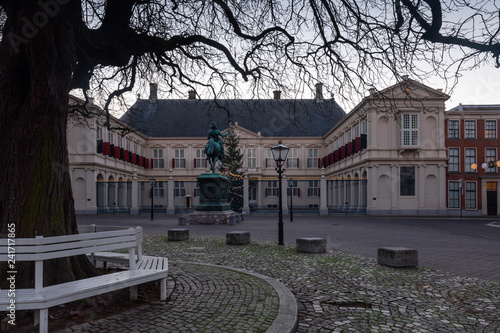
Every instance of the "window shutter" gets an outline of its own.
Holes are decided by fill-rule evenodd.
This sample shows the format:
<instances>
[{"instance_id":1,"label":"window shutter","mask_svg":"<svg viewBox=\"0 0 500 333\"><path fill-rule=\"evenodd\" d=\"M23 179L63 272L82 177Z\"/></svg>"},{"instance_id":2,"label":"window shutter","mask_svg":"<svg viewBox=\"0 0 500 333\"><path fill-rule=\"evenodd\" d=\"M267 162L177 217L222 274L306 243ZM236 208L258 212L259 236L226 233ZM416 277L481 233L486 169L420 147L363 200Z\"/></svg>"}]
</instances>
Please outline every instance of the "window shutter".
<instances>
[{"instance_id":1,"label":"window shutter","mask_svg":"<svg viewBox=\"0 0 500 333\"><path fill-rule=\"evenodd\" d=\"M299 165L299 158L297 158L297 168L301 167Z\"/></svg>"},{"instance_id":2,"label":"window shutter","mask_svg":"<svg viewBox=\"0 0 500 333\"><path fill-rule=\"evenodd\" d=\"M266 158L266 162L265 167L268 168L268 158Z\"/></svg>"},{"instance_id":3,"label":"window shutter","mask_svg":"<svg viewBox=\"0 0 500 333\"><path fill-rule=\"evenodd\" d=\"M145 168L149 168L149 159L146 158L145 161Z\"/></svg>"},{"instance_id":4,"label":"window shutter","mask_svg":"<svg viewBox=\"0 0 500 333\"><path fill-rule=\"evenodd\" d=\"M318 188L318 197L320 197L320 188Z\"/></svg>"},{"instance_id":5,"label":"window shutter","mask_svg":"<svg viewBox=\"0 0 500 333\"><path fill-rule=\"evenodd\" d=\"M124 150L123 152L124 156L123 155L123 160L127 162L129 161L129 152L128 150Z\"/></svg>"},{"instance_id":6,"label":"window shutter","mask_svg":"<svg viewBox=\"0 0 500 333\"><path fill-rule=\"evenodd\" d=\"M367 147L367 134L362 134L361 137L361 149L366 149Z\"/></svg>"},{"instance_id":7,"label":"window shutter","mask_svg":"<svg viewBox=\"0 0 500 333\"><path fill-rule=\"evenodd\" d=\"M110 153L110 143L108 142L103 142L103 154L105 155L109 155Z\"/></svg>"},{"instance_id":8,"label":"window shutter","mask_svg":"<svg viewBox=\"0 0 500 333\"><path fill-rule=\"evenodd\" d=\"M175 169L175 160L176 159L172 158L172 169Z\"/></svg>"},{"instance_id":9,"label":"window shutter","mask_svg":"<svg viewBox=\"0 0 500 333\"><path fill-rule=\"evenodd\" d=\"M266 188L265 191L265 197L269 196L268 195L268 188Z\"/></svg>"},{"instance_id":10,"label":"window shutter","mask_svg":"<svg viewBox=\"0 0 500 333\"><path fill-rule=\"evenodd\" d=\"M355 137L355 150L358 152L362 150L361 145L361 137L357 137L356 139Z\"/></svg>"},{"instance_id":11,"label":"window shutter","mask_svg":"<svg viewBox=\"0 0 500 333\"><path fill-rule=\"evenodd\" d=\"M300 188L296 189L298 190L298 197L300 197Z\"/></svg>"},{"instance_id":12,"label":"window shutter","mask_svg":"<svg viewBox=\"0 0 500 333\"><path fill-rule=\"evenodd\" d=\"M321 160L322 159L318 158L318 168L321 168Z\"/></svg>"},{"instance_id":13,"label":"window shutter","mask_svg":"<svg viewBox=\"0 0 500 333\"><path fill-rule=\"evenodd\" d=\"M194 197L197 197L197 190L195 187L194 191L194 195L193 193Z\"/></svg>"},{"instance_id":14,"label":"window shutter","mask_svg":"<svg viewBox=\"0 0 500 333\"><path fill-rule=\"evenodd\" d=\"M120 158L120 147L116 146L114 148L114 157L116 158Z\"/></svg>"},{"instance_id":15,"label":"window shutter","mask_svg":"<svg viewBox=\"0 0 500 333\"><path fill-rule=\"evenodd\" d=\"M119 159L124 160L124 149L122 148L120 148L120 155Z\"/></svg>"},{"instance_id":16,"label":"window shutter","mask_svg":"<svg viewBox=\"0 0 500 333\"><path fill-rule=\"evenodd\" d=\"M98 154L102 154L103 152L103 140L97 140L97 152Z\"/></svg>"},{"instance_id":17,"label":"window shutter","mask_svg":"<svg viewBox=\"0 0 500 333\"><path fill-rule=\"evenodd\" d=\"M194 160L194 168L197 168L197 162L195 157Z\"/></svg>"}]
</instances>

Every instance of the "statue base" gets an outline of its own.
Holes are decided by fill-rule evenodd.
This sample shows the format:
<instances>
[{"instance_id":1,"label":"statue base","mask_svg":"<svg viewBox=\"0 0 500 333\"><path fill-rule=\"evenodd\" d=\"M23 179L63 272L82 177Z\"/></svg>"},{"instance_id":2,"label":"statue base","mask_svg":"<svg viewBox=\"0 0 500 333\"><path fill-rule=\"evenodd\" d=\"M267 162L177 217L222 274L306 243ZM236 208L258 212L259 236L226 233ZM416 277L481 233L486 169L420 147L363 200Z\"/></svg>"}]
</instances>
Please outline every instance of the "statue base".
<instances>
[{"instance_id":1,"label":"statue base","mask_svg":"<svg viewBox=\"0 0 500 333\"><path fill-rule=\"evenodd\" d=\"M188 219L186 221L187 224L192 225L202 224L205 225L220 224L224 224L233 225L241 221L241 214L235 212L231 210L224 211L196 211L190 214Z\"/></svg>"},{"instance_id":2,"label":"statue base","mask_svg":"<svg viewBox=\"0 0 500 333\"><path fill-rule=\"evenodd\" d=\"M199 184L200 192L200 201L195 210L205 212L211 211L214 212L222 212L231 210L230 203L228 202L229 180L224 176L220 174L210 173L206 173L200 175L197 179Z\"/></svg>"}]
</instances>

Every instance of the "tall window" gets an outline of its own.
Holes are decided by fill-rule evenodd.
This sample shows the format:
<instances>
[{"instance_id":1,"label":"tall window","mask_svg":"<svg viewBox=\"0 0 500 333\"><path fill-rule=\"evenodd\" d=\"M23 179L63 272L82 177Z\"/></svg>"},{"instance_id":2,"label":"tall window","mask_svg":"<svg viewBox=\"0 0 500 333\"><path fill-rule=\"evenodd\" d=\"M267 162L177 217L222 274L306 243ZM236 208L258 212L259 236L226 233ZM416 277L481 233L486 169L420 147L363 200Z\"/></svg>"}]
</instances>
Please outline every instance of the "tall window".
<instances>
[{"instance_id":1,"label":"tall window","mask_svg":"<svg viewBox=\"0 0 500 333\"><path fill-rule=\"evenodd\" d=\"M308 183L308 196L311 197L315 197L319 196L319 180L309 180Z\"/></svg>"},{"instance_id":2,"label":"tall window","mask_svg":"<svg viewBox=\"0 0 500 333\"><path fill-rule=\"evenodd\" d=\"M96 130L97 140L102 140L103 138L103 131L102 127L98 126Z\"/></svg>"},{"instance_id":3,"label":"tall window","mask_svg":"<svg viewBox=\"0 0 500 333\"><path fill-rule=\"evenodd\" d=\"M138 152L138 145L134 143L134 148L133 153L137 154Z\"/></svg>"},{"instance_id":4,"label":"tall window","mask_svg":"<svg viewBox=\"0 0 500 333\"><path fill-rule=\"evenodd\" d=\"M316 148L310 148L312 149L308 149L308 168L317 168L318 166L318 155L319 157L318 149Z\"/></svg>"},{"instance_id":5,"label":"tall window","mask_svg":"<svg viewBox=\"0 0 500 333\"><path fill-rule=\"evenodd\" d=\"M276 167L276 163L273 156L271 148L269 148L265 151L267 151L266 162L266 168L274 168Z\"/></svg>"},{"instance_id":6,"label":"tall window","mask_svg":"<svg viewBox=\"0 0 500 333\"><path fill-rule=\"evenodd\" d=\"M195 168L201 168L205 169L207 165L206 157L205 156L204 150L203 148L199 148L195 150Z\"/></svg>"},{"instance_id":7,"label":"tall window","mask_svg":"<svg viewBox=\"0 0 500 333\"><path fill-rule=\"evenodd\" d=\"M497 121L495 120L486 120L485 123L485 138L488 139L496 138L498 136L496 135Z\"/></svg>"},{"instance_id":8,"label":"tall window","mask_svg":"<svg viewBox=\"0 0 500 333\"><path fill-rule=\"evenodd\" d=\"M174 196L177 197L184 197L185 195L184 181L175 181L174 184Z\"/></svg>"},{"instance_id":9,"label":"tall window","mask_svg":"<svg viewBox=\"0 0 500 333\"><path fill-rule=\"evenodd\" d=\"M110 131L108 133L108 140L110 144L114 144L114 133Z\"/></svg>"},{"instance_id":10,"label":"tall window","mask_svg":"<svg viewBox=\"0 0 500 333\"><path fill-rule=\"evenodd\" d=\"M472 164L476 164L476 149L474 148L465 148L465 169L464 167L465 172L475 172L477 171L472 168Z\"/></svg>"},{"instance_id":11,"label":"tall window","mask_svg":"<svg viewBox=\"0 0 500 333\"><path fill-rule=\"evenodd\" d=\"M415 167L411 166L413 167L400 167L400 195L403 196L415 196Z\"/></svg>"},{"instance_id":12,"label":"tall window","mask_svg":"<svg viewBox=\"0 0 500 333\"><path fill-rule=\"evenodd\" d=\"M126 141L126 150L130 151L131 147L131 144L129 140L127 138Z\"/></svg>"},{"instance_id":13,"label":"tall window","mask_svg":"<svg viewBox=\"0 0 500 333\"><path fill-rule=\"evenodd\" d=\"M164 197L164 189L163 182L161 181L155 181L153 189L154 197Z\"/></svg>"},{"instance_id":14,"label":"tall window","mask_svg":"<svg viewBox=\"0 0 500 333\"><path fill-rule=\"evenodd\" d=\"M159 168L164 168L163 149L153 149L153 167L154 169Z\"/></svg>"},{"instance_id":15,"label":"tall window","mask_svg":"<svg viewBox=\"0 0 500 333\"><path fill-rule=\"evenodd\" d=\"M122 138L123 140L122 136L118 135L117 138L117 144L119 147L123 147L122 144ZM144 155L143 153L142 155Z\"/></svg>"},{"instance_id":16,"label":"tall window","mask_svg":"<svg viewBox=\"0 0 500 333\"><path fill-rule=\"evenodd\" d=\"M459 137L459 120L448 120L448 138L453 139L458 139Z\"/></svg>"},{"instance_id":17,"label":"tall window","mask_svg":"<svg viewBox=\"0 0 500 333\"><path fill-rule=\"evenodd\" d=\"M257 155L256 153L257 149L255 148L247 148L247 164L248 168L256 168L257 164Z\"/></svg>"},{"instance_id":18,"label":"tall window","mask_svg":"<svg viewBox=\"0 0 500 333\"><path fill-rule=\"evenodd\" d=\"M465 138L476 138L476 122L473 120L466 120L465 123Z\"/></svg>"},{"instance_id":19,"label":"tall window","mask_svg":"<svg viewBox=\"0 0 500 333\"><path fill-rule=\"evenodd\" d=\"M487 172L485 173L494 173L498 170L496 170L497 153L496 148L486 148L485 153L486 161L485 161L488 165L488 166L485 171ZM492 165L494 167L488 167Z\"/></svg>"},{"instance_id":20,"label":"tall window","mask_svg":"<svg viewBox=\"0 0 500 333\"><path fill-rule=\"evenodd\" d=\"M276 180L270 180L272 181L267 181L266 196L275 197L279 196L278 195L278 181Z\"/></svg>"},{"instance_id":21,"label":"tall window","mask_svg":"<svg viewBox=\"0 0 500 333\"><path fill-rule=\"evenodd\" d=\"M460 208L460 195L459 182L457 181L450 181L449 184L449 190L448 194L449 200L448 208Z\"/></svg>"},{"instance_id":22,"label":"tall window","mask_svg":"<svg viewBox=\"0 0 500 333\"><path fill-rule=\"evenodd\" d=\"M460 171L459 164L459 157L460 159L459 152L460 152L459 148L449 148L449 156L448 171L451 172L458 172Z\"/></svg>"},{"instance_id":23,"label":"tall window","mask_svg":"<svg viewBox=\"0 0 500 333\"><path fill-rule=\"evenodd\" d=\"M352 140L352 134L350 129L347 133L347 143L351 142Z\"/></svg>"},{"instance_id":24,"label":"tall window","mask_svg":"<svg viewBox=\"0 0 500 333\"><path fill-rule=\"evenodd\" d=\"M287 167L290 168L297 168L299 167L298 150L297 148L290 148L287 159Z\"/></svg>"},{"instance_id":25,"label":"tall window","mask_svg":"<svg viewBox=\"0 0 500 333\"><path fill-rule=\"evenodd\" d=\"M419 139L418 136L418 114L403 114L402 117L402 125L401 123L402 131L401 129L402 145L405 146L418 146Z\"/></svg>"},{"instance_id":26,"label":"tall window","mask_svg":"<svg viewBox=\"0 0 500 333\"><path fill-rule=\"evenodd\" d=\"M363 119L361 122L361 134L367 134L367 119Z\"/></svg>"},{"instance_id":27,"label":"tall window","mask_svg":"<svg viewBox=\"0 0 500 333\"><path fill-rule=\"evenodd\" d=\"M357 125L359 124L355 125L354 130L354 136L355 138L359 137L359 125Z\"/></svg>"},{"instance_id":28,"label":"tall window","mask_svg":"<svg viewBox=\"0 0 500 333\"><path fill-rule=\"evenodd\" d=\"M465 208L468 209L476 209L477 207L476 192L476 182L465 182L465 202L466 200Z\"/></svg>"},{"instance_id":29,"label":"tall window","mask_svg":"<svg viewBox=\"0 0 500 333\"><path fill-rule=\"evenodd\" d=\"M179 149L174 149L174 168L185 168L185 152L183 148L177 148Z\"/></svg>"}]
</instances>

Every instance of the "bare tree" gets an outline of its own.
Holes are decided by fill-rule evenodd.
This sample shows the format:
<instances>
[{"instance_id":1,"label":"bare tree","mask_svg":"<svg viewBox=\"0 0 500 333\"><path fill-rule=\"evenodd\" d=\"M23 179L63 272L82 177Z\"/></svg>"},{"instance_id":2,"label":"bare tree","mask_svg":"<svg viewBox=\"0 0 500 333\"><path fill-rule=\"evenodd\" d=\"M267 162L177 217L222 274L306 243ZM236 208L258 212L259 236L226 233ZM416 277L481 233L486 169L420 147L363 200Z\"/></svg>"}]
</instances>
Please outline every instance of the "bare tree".
<instances>
[{"instance_id":1,"label":"bare tree","mask_svg":"<svg viewBox=\"0 0 500 333\"><path fill-rule=\"evenodd\" d=\"M17 237L47 236L76 233L76 221L70 182L66 135L69 93L78 91L88 103L88 93L101 100L106 112L113 101L147 80L161 81L169 94L191 87L216 97L233 93L242 87L235 80L248 82L244 89L256 96L263 90L280 89L299 97L319 80L334 86L339 95L346 97L405 74L421 78L436 73L451 77L465 66L473 67L483 63L499 66L499 13L497 3L486 0L451 0L447 2L435 0L354 1L342 0L237 1L233 0L194 1L178 0L42 0L36 1L0 0L0 140L4 163L0 181L0 235L5 237L7 224L15 223ZM80 259L51 266L61 274L47 274L52 280L69 280L93 274L86 261Z\"/></svg>"}]
</instances>

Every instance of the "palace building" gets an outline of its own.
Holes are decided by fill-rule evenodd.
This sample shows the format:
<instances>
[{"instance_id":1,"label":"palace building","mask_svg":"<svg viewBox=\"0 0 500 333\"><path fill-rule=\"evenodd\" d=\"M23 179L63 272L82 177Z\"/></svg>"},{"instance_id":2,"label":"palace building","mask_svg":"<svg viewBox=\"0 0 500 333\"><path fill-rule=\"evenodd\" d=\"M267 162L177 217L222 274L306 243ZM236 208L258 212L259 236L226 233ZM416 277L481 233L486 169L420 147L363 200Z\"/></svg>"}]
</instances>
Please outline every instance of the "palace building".
<instances>
[{"instance_id":1,"label":"palace building","mask_svg":"<svg viewBox=\"0 0 500 333\"><path fill-rule=\"evenodd\" d=\"M243 175L243 212L252 214L277 212L278 200L282 195L285 215L292 206L295 214L442 215L453 214L450 204L446 116L445 102L450 96L406 77L403 82L380 91L372 91L347 115L333 98L324 98L321 84L317 85L314 99L282 99L279 91L275 91L272 99L246 100L200 100L192 90L186 99L157 99L157 85L151 83L149 99L139 99L120 119L112 118L110 127L104 126L104 120L98 115L85 120L71 119L68 128L70 166L76 212L82 214L132 214L149 213L153 202L155 213L171 215L193 211L198 203L199 195L196 178L209 171L203 152L211 122L215 121L221 131L234 130L240 141L240 148L244 154ZM280 193L275 163L270 148L280 140L290 148L285 167L283 188L287 190ZM152 187L149 180L152 176L156 181ZM122 130L131 127L132 131Z\"/></svg>"}]
</instances>

